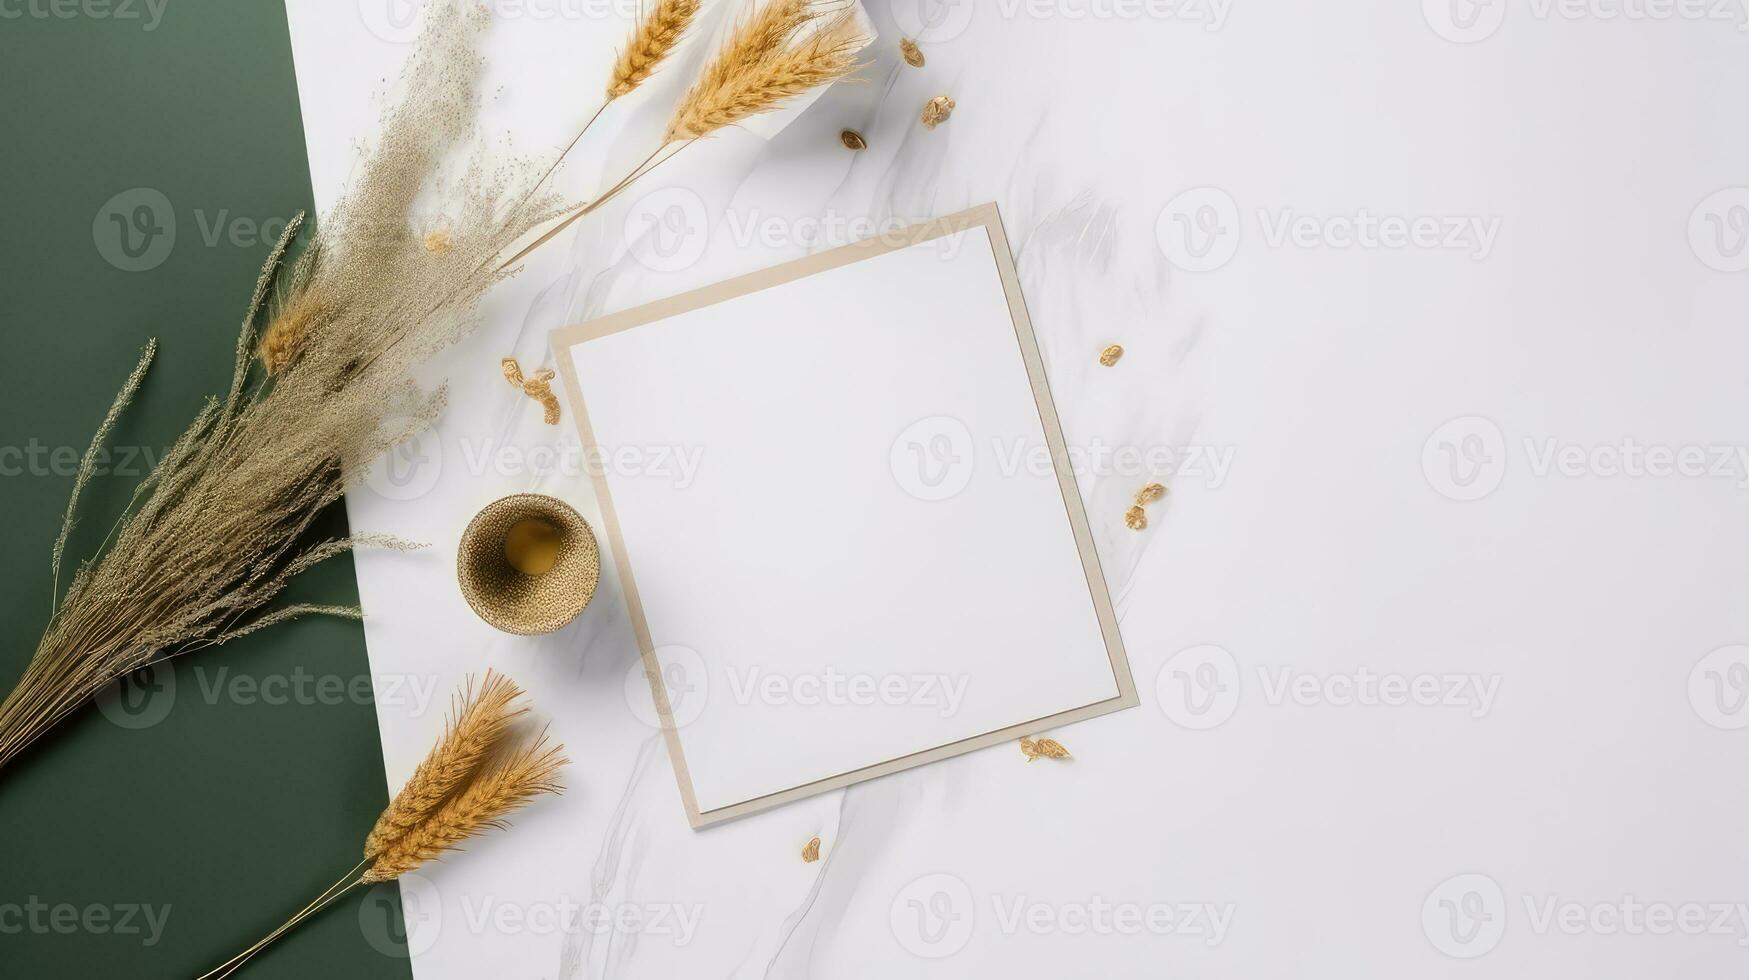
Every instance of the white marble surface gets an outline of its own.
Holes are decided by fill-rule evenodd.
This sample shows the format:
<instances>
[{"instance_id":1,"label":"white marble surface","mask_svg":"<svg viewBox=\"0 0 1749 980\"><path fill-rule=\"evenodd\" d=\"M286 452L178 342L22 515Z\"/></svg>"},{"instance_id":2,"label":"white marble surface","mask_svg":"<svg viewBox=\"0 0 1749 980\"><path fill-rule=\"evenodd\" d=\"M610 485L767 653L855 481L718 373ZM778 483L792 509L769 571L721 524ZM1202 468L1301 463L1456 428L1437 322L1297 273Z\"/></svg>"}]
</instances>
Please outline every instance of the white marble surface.
<instances>
[{"instance_id":1,"label":"white marble surface","mask_svg":"<svg viewBox=\"0 0 1749 980\"><path fill-rule=\"evenodd\" d=\"M451 382L451 409L396 482L380 479L348 498L354 526L434 542L426 553L362 556L358 565L389 780L398 785L443 722L390 695L395 678L504 668L525 685L575 755L566 795L405 885L416 976L447 977L1740 976L1749 958L1748 648L1748 432L1741 381L1749 260L1749 131L1740 118L1749 65L1741 8L1674 2L1184 2L957 0L920 28L917 0L869 0L881 60L864 83L837 87L768 143L741 133L690 150L615 209L548 250L492 298L481 333L432 368ZM813 251L877 224L939 215L989 199L1000 203L1070 442L1152 454L1173 492L1141 534L1122 527L1125 501L1149 474L1101 465L1081 480L1144 705L1059 732L1075 762L1024 764L1017 750L988 750L696 834L689 830L634 667L634 649L612 578L577 625L538 641L499 636L470 615L453 582L454 543L468 515L505 492L539 489L595 514L587 480L552 463L577 443L498 377L500 355L543 364L549 329ZM630 11L603 4L502 0L489 48L488 121L530 152L561 145L588 111ZM317 201L335 199L404 49L390 0L288 3ZM638 156L678 78L610 116L596 152L564 175L574 193ZM926 133L915 114L938 93L959 102L948 124ZM896 64L897 36L922 29L927 68ZM1114 340L1129 353L1110 371L1093 358ZM869 138L858 155L837 146L844 125ZM824 858L804 865L798 849L817 834ZM1160 451L1188 448L1177 473Z\"/></svg>"}]
</instances>

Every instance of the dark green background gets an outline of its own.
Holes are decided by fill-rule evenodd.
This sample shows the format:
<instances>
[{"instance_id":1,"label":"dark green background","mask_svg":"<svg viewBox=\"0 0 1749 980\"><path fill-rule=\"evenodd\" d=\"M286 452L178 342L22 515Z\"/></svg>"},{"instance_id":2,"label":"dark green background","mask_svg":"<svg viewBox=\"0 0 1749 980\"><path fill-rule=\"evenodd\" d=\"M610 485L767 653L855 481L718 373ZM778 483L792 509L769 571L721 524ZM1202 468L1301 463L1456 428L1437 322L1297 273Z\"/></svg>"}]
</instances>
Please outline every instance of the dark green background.
<instances>
[{"instance_id":1,"label":"dark green background","mask_svg":"<svg viewBox=\"0 0 1749 980\"><path fill-rule=\"evenodd\" d=\"M0 495L7 534L0 536L0 685L9 690L34 649L49 607L49 555L72 480L56 470L83 449L148 336L160 338L160 355L114 443L161 448L171 442L205 397L226 385L234 334L271 235L205 240L214 221L279 222L310 205L311 193L284 10L278 2L168 0L155 27L142 1L61 7L18 0L0 20L0 186L6 189L0 228L0 447L39 448L36 467L13 451L0 460ZM248 945L352 865L386 794L373 708L359 701L272 705L204 695L221 668L259 678L308 674L352 679L368 673L362 630L353 622L308 619L185 659L163 721L134 731L87 707L0 775L0 909L32 901L76 906L169 905L162 940L90 931L0 933L0 977L192 977ZM350 897L258 958L244 975L261 978L406 977L411 971L393 943L399 932L398 898L392 885ZM105 206L117 193L140 187L161 190L173 207L177 241L165 262L147 271L121 271L100 250ZM95 482L70 556L86 554L108 528L134 478L113 474ZM332 601L356 601L351 561L337 560L307 577L300 592ZM154 712L149 684L129 692Z\"/></svg>"}]
</instances>

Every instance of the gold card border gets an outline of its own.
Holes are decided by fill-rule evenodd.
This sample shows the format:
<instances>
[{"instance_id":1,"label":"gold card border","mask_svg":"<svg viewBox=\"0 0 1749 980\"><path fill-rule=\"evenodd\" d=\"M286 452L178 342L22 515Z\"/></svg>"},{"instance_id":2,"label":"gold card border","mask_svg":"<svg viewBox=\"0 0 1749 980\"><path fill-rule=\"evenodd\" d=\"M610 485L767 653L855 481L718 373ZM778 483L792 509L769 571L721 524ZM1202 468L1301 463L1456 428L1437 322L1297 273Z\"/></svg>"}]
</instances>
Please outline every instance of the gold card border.
<instances>
[{"instance_id":1,"label":"gold card border","mask_svg":"<svg viewBox=\"0 0 1749 980\"><path fill-rule=\"evenodd\" d=\"M979 227L986 229L1066 509L1119 694L1114 697L908 754L742 802L701 812L666 694L630 560L604 473L592 472L592 480L622 588L690 824L698 829L825 792L1137 705L1139 701L1084 507L1075 480L1036 338L1024 304L1014 263L995 203L989 203L870 239L829 250L552 332L550 342L586 454L599 451L569 349L575 345L887 253Z\"/></svg>"}]
</instances>

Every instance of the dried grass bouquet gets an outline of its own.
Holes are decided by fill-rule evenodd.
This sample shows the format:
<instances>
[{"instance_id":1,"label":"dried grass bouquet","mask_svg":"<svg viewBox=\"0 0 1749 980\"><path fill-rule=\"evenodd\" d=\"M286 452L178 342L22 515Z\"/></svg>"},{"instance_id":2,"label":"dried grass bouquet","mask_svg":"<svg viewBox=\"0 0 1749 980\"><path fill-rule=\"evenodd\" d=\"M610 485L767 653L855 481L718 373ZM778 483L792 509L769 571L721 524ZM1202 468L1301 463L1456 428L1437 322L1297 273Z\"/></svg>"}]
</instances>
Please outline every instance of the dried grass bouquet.
<instances>
[{"instance_id":1,"label":"dried grass bouquet","mask_svg":"<svg viewBox=\"0 0 1749 980\"><path fill-rule=\"evenodd\" d=\"M379 139L352 188L285 270L301 222L293 221L266 261L242 324L229 390L209 402L137 490L108 537L60 595L60 567L79 498L112 427L138 387L156 348L150 344L101 425L79 469L52 562L55 585L52 617L19 683L0 706L0 768L108 684L129 671L236 638L304 613L360 616L357 608L299 604L267 608L295 576L316 563L360 545L406 546L389 539L307 540L313 523L379 455L429 424L443 407L443 391L422 392L413 379L416 365L472 330L479 302L529 252L612 198L685 145L849 73L863 42L848 9L803 0L770 0L738 24L675 109L660 144L639 166L589 201L567 205L544 188L589 126L546 168L475 160L446 194L439 165L470 143L477 111L478 39L487 17L474 3L434 3L400 81L408 96L385 115ZM602 108L636 89L669 57L699 12L701 0L655 0L613 66ZM442 227L415 230L415 204L434 191L446 200Z\"/></svg>"}]
</instances>

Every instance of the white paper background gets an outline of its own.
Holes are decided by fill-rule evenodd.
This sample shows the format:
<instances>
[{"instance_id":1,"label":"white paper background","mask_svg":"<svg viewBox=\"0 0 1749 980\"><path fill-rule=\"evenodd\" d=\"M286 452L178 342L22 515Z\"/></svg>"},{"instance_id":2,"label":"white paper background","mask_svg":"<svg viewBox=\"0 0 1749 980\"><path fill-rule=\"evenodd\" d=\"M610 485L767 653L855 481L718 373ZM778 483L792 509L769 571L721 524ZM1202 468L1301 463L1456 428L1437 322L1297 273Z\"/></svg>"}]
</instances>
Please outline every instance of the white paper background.
<instances>
[{"instance_id":1,"label":"white paper background","mask_svg":"<svg viewBox=\"0 0 1749 980\"><path fill-rule=\"evenodd\" d=\"M571 346L592 430L605 452L683 453L697 460L694 474L653 466L603 467L652 640L663 663L678 734L701 812L714 810L1119 696L1118 688L1054 470L1024 465L1049 450L988 236L978 227ZM685 701L701 684L710 689L699 706Z\"/></svg>"},{"instance_id":2,"label":"white paper background","mask_svg":"<svg viewBox=\"0 0 1749 980\"><path fill-rule=\"evenodd\" d=\"M403 487L351 496L353 525L436 542L429 554L368 556L358 563L374 670L457 677L490 664L512 670L577 753L566 793L408 887L419 977L1497 976L1738 977L1746 958L1740 917L1692 934L1623 921L1622 903L1677 910L1748 901L1746 650L1743 384L1749 136L1740 111L1749 71L1740 9L1612 17L1594 5L1290 1L1153 6L953 3L928 27L910 1L871 4L883 61L867 83L835 89L770 143L738 134L688 151L657 181L547 254L495 297L480 336L433 368L452 380L452 409ZM500 355L541 363L547 330L817 250L860 216L906 224L990 199L1000 202L1070 443L1203 448L1138 535L1120 517L1143 474L1101 471L1082 484L1145 704L1059 733L1077 761L1051 765L996 748L696 834L687 829L661 744L626 697L635 654L612 580L577 627L536 643L499 637L471 617L454 588L452 546L468 516L497 495L527 488L560 494L594 515L585 480L508 456L575 443L496 375ZM530 149L561 145L589 111L623 24L505 14L491 44L490 122ZM333 201L403 49L371 33L358 4L289 3L317 200ZM1340 244L1359 213L1497 227L1488 247ZM1204 903L1232 912L1224 932L1077 929L1099 902L1139 912ZM696 928L553 929L563 902L697 912ZM1358 703L1352 690L1377 675L1494 685L1486 711L1469 686L1454 703ZM388 777L398 785L442 721L389 702L379 707ZM569 180L584 194L603 157L640 157L628 120L659 127L661 113L628 106ZM926 133L915 113L939 93L959 102L948 124ZM1629 442L1661 448L1658 472L1623 473ZM896 66L899 33L923 33L926 69ZM1092 360L1112 340L1129 350L1114 370ZM836 144L848 124L871 144L854 156ZM1681 476L1673 460L1691 446L1709 461ZM825 858L803 865L798 848L818 833Z\"/></svg>"}]
</instances>

